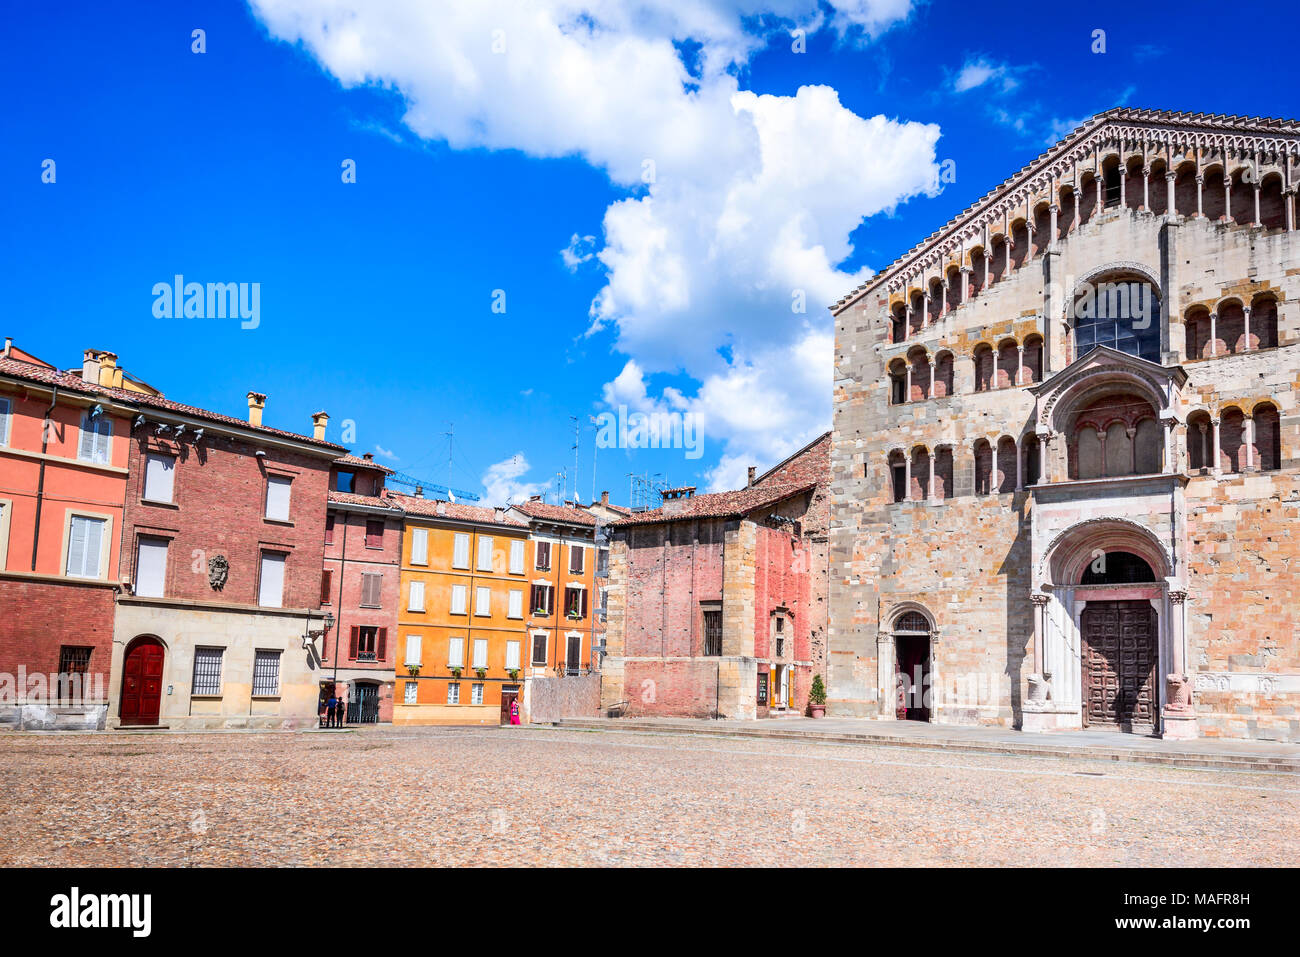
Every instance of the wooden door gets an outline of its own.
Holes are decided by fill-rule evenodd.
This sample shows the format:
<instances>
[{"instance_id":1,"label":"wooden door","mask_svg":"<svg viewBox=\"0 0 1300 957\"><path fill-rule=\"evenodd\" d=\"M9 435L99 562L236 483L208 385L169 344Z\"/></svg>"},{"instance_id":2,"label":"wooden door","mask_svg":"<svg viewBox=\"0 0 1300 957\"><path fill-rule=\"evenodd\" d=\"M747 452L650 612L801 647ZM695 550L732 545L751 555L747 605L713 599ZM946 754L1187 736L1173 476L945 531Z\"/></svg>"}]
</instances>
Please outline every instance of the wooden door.
<instances>
[{"instance_id":1,"label":"wooden door","mask_svg":"<svg viewBox=\"0 0 1300 957\"><path fill-rule=\"evenodd\" d=\"M1136 727L1147 732L1153 729L1157 707L1156 664L1156 613L1146 601L1117 601L1113 602L1091 602L1085 607L1081 621L1084 644L1084 724L1089 727L1130 731Z\"/></svg>"},{"instance_id":2,"label":"wooden door","mask_svg":"<svg viewBox=\"0 0 1300 957\"><path fill-rule=\"evenodd\" d=\"M142 639L134 643L128 650L124 658L120 717L122 725L156 725L159 720L164 651L162 645L154 639Z\"/></svg>"},{"instance_id":3,"label":"wooden door","mask_svg":"<svg viewBox=\"0 0 1300 957\"><path fill-rule=\"evenodd\" d=\"M503 690L501 694L500 725L510 725L510 709L511 705L516 699L518 694L517 690Z\"/></svg>"}]
</instances>

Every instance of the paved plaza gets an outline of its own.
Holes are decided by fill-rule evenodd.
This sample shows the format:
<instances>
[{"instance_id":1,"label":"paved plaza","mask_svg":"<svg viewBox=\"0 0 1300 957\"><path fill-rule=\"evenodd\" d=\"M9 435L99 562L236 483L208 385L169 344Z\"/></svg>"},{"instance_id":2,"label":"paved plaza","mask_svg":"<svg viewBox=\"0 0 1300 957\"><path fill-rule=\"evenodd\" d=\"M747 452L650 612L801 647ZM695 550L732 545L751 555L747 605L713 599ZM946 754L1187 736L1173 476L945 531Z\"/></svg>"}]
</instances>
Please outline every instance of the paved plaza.
<instances>
[{"instance_id":1,"label":"paved plaza","mask_svg":"<svg viewBox=\"0 0 1300 957\"><path fill-rule=\"evenodd\" d=\"M1292 865L1300 860L1300 776L1252 771L1210 771L1029 756L978 754L839 743L534 728L398 729L382 726L357 732L64 735L0 735L0 865L188 866L505 865L868 865L1227 866Z\"/></svg>"}]
</instances>

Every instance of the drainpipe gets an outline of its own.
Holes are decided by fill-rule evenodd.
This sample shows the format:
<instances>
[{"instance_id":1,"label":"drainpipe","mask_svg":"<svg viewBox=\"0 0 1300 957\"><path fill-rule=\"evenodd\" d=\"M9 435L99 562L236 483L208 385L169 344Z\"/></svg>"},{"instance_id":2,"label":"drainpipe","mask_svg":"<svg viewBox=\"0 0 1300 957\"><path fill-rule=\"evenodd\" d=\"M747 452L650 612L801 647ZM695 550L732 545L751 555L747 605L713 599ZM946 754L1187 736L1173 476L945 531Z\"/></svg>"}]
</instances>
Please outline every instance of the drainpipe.
<instances>
[{"instance_id":1,"label":"drainpipe","mask_svg":"<svg viewBox=\"0 0 1300 957\"><path fill-rule=\"evenodd\" d=\"M35 507L35 516L31 565L30 571L36 571L43 501L43 491L46 468L46 457L50 427L50 416L57 403L59 387L56 383L53 388L52 398L43 420L41 449L42 457L39 468L38 484Z\"/></svg>"},{"instance_id":2,"label":"drainpipe","mask_svg":"<svg viewBox=\"0 0 1300 957\"><path fill-rule=\"evenodd\" d=\"M338 613L336 617L336 644L334 657L333 680L335 687L335 695L337 695L337 679L339 654L343 633L343 605L344 583L347 560L346 555L346 543L348 527L348 512L341 512L345 520L344 525L340 563L340 570L338 596Z\"/></svg>"}]
</instances>

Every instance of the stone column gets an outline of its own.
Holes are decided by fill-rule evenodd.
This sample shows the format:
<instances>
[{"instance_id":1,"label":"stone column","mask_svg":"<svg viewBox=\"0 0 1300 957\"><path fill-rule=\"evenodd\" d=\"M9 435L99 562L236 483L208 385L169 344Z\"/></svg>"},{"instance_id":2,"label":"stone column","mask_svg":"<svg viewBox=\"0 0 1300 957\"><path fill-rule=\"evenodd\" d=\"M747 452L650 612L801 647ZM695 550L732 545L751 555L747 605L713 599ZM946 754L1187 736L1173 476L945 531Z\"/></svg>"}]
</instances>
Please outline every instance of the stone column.
<instances>
[{"instance_id":1,"label":"stone column","mask_svg":"<svg viewBox=\"0 0 1300 957\"><path fill-rule=\"evenodd\" d=\"M1211 312L1209 317L1210 319L1210 348L1212 357L1217 355L1217 313Z\"/></svg>"},{"instance_id":2,"label":"stone column","mask_svg":"<svg viewBox=\"0 0 1300 957\"><path fill-rule=\"evenodd\" d=\"M930 325L931 321L930 316L928 284L922 294L923 316L923 327Z\"/></svg>"},{"instance_id":3,"label":"stone column","mask_svg":"<svg viewBox=\"0 0 1300 957\"><path fill-rule=\"evenodd\" d=\"M1296 190L1292 189L1285 194L1284 199L1284 203L1286 210L1286 227L1288 231L1294 231L1295 227L1295 210Z\"/></svg>"},{"instance_id":4,"label":"stone column","mask_svg":"<svg viewBox=\"0 0 1300 957\"><path fill-rule=\"evenodd\" d=\"M1118 169L1120 190L1119 205L1121 209L1126 208L1126 191L1127 169L1127 164L1125 160L1121 158Z\"/></svg>"},{"instance_id":5,"label":"stone column","mask_svg":"<svg viewBox=\"0 0 1300 957\"><path fill-rule=\"evenodd\" d=\"M931 399L935 397L935 365L932 354L927 353L926 357L928 373L928 386L926 398Z\"/></svg>"},{"instance_id":6,"label":"stone column","mask_svg":"<svg viewBox=\"0 0 1300 957\"><path fill-rule=\"evenodd\" d=\"M1049 206L1050 218L1050 228L1051 234L1049 240L1049 246L1055 247L1058 241L1058 220L1059 208L1054 200Z\"/></svg>"},{"instance_id":7,"label":"stone column","mask_svg":"<svg viewBox=\"0 0 1300 957\"><path fill-rule=\"evenodd\" d=\"M1204 176L1198 171L1195 178L1197 193L1197 206L1196 217L1204 217L1203 208L1203 192Z\"/></svg>"},{"instance_id":8,"label":"stone column","mask_svg":"<svg viewBox=\"0 0 1300 957\"><path fill-rule=\"evenodd\" d=\"M1224 194L1225 210L1223 219L1227 222L1233 222L1231 207L1231 176L1228 174L1225 162L1224 179Z\"/></svg>"},{"instance_id":9,"label":"stone column","mask_svg":"<svg viewBox=\"0 0 1300 957\"><path fill-rule=\"evenodd\" d=\"M998 358L998 350L996 347L991 349L992 368L989 389L991 391L997 388Z\"/></svg>"},{"instance_id":10,"label":"stone column","mask_svg":"<svg viewBox=\"0 0 1300 957\"><path fill-rule=\"evenodd\" d=\"M1220 437L1220 420L1216 418L1212 420L1213 430L1213 457L1212 464L1213 472L1216 476L1221 474L1220 461L1221 450Z\"/></svg>"},{"instance_id":11,"label":"stone column","mask_svg":"<svg viewBox=\"0 0 1300 957\"><path fill-rule=\"evenodd\" d=\"M1198 737L1197 723L1194 705L1192 684L1186 670L1185 605L1187 594L1185 590L1174 588L1168 592L1168 606L1170 614L1169 630L1172 655L1171 673L1166 676L1166 704L1163 716L1163 737L1167 739L1188 740Z\"/></svg>"},{"instance_id":12,"label":"stone column","mask_svg":"<svg viewBox=\"0 0 1300 957\"><path fill-rule=\"evenodd\" d=\"M1096 200L1096 211L1099 215L1104 208L1104 186L1102 170L1099 167L1096 172L1095 179L1097 199Z\"/></svg>"},{"instance_id":13,"label":"stone column","mask_svg":"<svg viewBox=\"0 0 1300 957\"><path fill-rule=\"evenodd\" d=\"M895 681L895 657L893 636L887 632L882 632L877 635L877 661L879 692L879 718L893 721L896 717L897 691Z\"/></svg>"},{"instance_id":14,"label":"stone column","mask_svg":"<svg viewBox=\"0 0 1300 957\"><path fill-rule=\"evenodd\" d=\"M1253 184L1254 202L1254 216L1252 226L1259 226L1261 218L1260 209L1260 184L1256 176L1257 181Z\"/></svg>"},{"instance_id":15,"label":"stone column","mask_svg":"<svg viewBox=\"0 0 1300 957\"><path fill-rule=\"evenodd\" d=\"M905 488L904 501L912 500L911 489L911 470L912 456L910 451L905 453Z\"/></svg>"},{"instance_id":16,"label":"stone column","mask_svg":"<svg viewBox=\"0 0 1300 957\"><path fill-rule=\"evenodd\" d=\"M906 393L905 400L908 402L912 401L912 361L910 357L905 357L906 375Z\"/></svg>"},{"instance_id":17,"label":"stone column","mask_svg":"<svg viewBox=\"0 0 1300 957\"><path fill-rule=\"evenodd\" d=\"M1243 417L1243 441L1245 456L1243 471L1253 470L1254 464L1253 448L1255 441L1255 433L1253 415L1248 414Z\"/></svg>"},{"instance_id":18,"label":"stone column","mask_svg":"<svg viewBox=\"0 0 1300 957\"><path fill-rule=\"evenodd\" d=\"M1172 216L1176 214L1176 178L1174 172L1166 172L1166 190L1167 196L1166 207L1166 215Z\"/></svg>"},{"instance_id":19,"label":"stone column","mask_svg":"<svg viewBox=\"0 0 1300 957\"><path fill-rule=\"evenodd\" d=\"M929 475L928 500L932 502L937 500L935 493L935 460L937 456L937 450L931 450L929 454Z\"/></svg>"},{"instance_id":20,"label":"stone column","mask_svg":"<svg viewBox=\"0 0 1300 957\"><path fill-rule=\"evenodd\" d=\"M1015 380L1014 384L1019 385L1023 379L1024 369L1023 357L1024 355L1024 347L1022 343L1017 345L1018 356Z\"/></svg>"},{"instance_id":21,"label":"stone column","mask_svg":"<svg viewBox=\"0 0 1300 957\"><path fill-rule=\"evenodd\" d=\"M1242 351L1248 351L1252 348L1251 343L1250 317L1252 309L1248 306L1243 307L1244 319L1244 327L1245 349Z\"/></svg>"},{"instance_id":22,"label":"stone column","mask_svg":"<svg viewBox=\"0 0 1300 957\"><path fill-rule=\"evenodd\" d=\"M1202 468L1210 468L1210 463L1207 436L1207 424L1203 421L1198 423L1198 430L1200 434L1200 440L1202 456Z\"/></svg>"},{"instance_id":23,"label":"stone column","mask_svg":"<svg viewBox=\"0 0 1300 957\"><path fill-rule=\"evenodd\" d=\"M1165 419L1165 452L1163 466L1163 473L1170 474L1177 470L1175 468L1174 427L1176 422L1172 419Z\"/></svg>"},{"instance_id":24,"label":"stone column","mask_svg":"<svg viewBox=\"0 0 1300 957\"><path fill-rule=\"evenodd\" d=\"M1137 467L1136 462L1137 456L1137 452L1135 439L1136 435L1136 429L1132 428L1126 428L1126 434L1130 443L1130 474L1137 474Z\"/></svg>"},{"instance_id":25,"label":"stone column","mask_svg":"<svg viewBox=\"0 0 1300 957\"><path fill-rule=\"evenodd\" d=\"M1143 180L1143 192L1142 211L1149 211L1150 207L1149 184L1151 170L1151 166L1144 166L1142 170Z\"/></svg>"},{"instance_id":26,"label":"stone column","mask_svg":"<svg viewBox=\"0 0 1300 957\"><path fill-rule=\"evenodd\" d=\"M959 304L964 304L968 301L969 285L968 275L973 272L972 267L966 265L962 265L959 271L960 291Z\"/></svg>"},{"instance_id":27,"label":"stone column","mask_svg":"<svg viewBox=\"0 0 1300 957\"><path fill-rule=\"evenodd\" d=\"M1016 483L1015 487L1017 491L1023 490L1023 449L1021 443L1017 442L1015 447L1016 461Z\"/></svg>"}]
</instances>

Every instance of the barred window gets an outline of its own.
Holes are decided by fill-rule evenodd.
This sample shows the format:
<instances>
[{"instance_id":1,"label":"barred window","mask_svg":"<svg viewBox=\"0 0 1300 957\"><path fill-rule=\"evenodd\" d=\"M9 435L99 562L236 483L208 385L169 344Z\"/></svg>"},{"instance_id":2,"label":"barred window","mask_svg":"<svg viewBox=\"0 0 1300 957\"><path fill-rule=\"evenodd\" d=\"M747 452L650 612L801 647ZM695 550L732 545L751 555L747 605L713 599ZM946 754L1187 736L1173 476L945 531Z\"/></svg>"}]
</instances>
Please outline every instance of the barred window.
<instances>
[{"instance_id":1,"label":"barred window","mask_svg":"<svg viewBox=\"0 0 1300 957\"><path fill-rule=\"evenodd\" d=\"M722 652L722 613L721 608L706 608L703 612L704 647L703 654L707 656L720 656Z\"/></svg>"},{"instance_id":2,"label":"barred window","mask_svg":"<svg viewBox=\"0 0 1300 957\"><path fill-rule=\"evenodd\" d=\"M273 696L279 694L279 679L281 655L281 651L257 650L255 654L252 692L253 696Z\"/></svg>"},{"instance_id":3,"label":"barred window","mask_svg":"<svg viewBox=\"0 0 1300 957\"><path fill-rule=\"evenodd\" d=\"M73 701L85 698L87 671L92 648L79 646L61 646L58 679L58 697L60 701Z\"/></svg>"},{"instance_id":4,"label":"barred window","mask_svg":"<svg viewBox=\"0 0 1300 957\"><path fill-rule=\"evenodd\" d=\"M924 634L929 632L929 625L926 619L919 612L906 612L898 618L893 630L895 632L920 633Z\"/></svg>"},{"instance_id":5,"label":"barred window","mask_svg":"<svg viewBox=\"0 0 1300 957\"><path fill-rule=\"evenodd\" d=\"M195 653L192 695L219 695L221 691L221 674L223 649L215 648L196 648Z\"/></svg>"}]
</instances>

